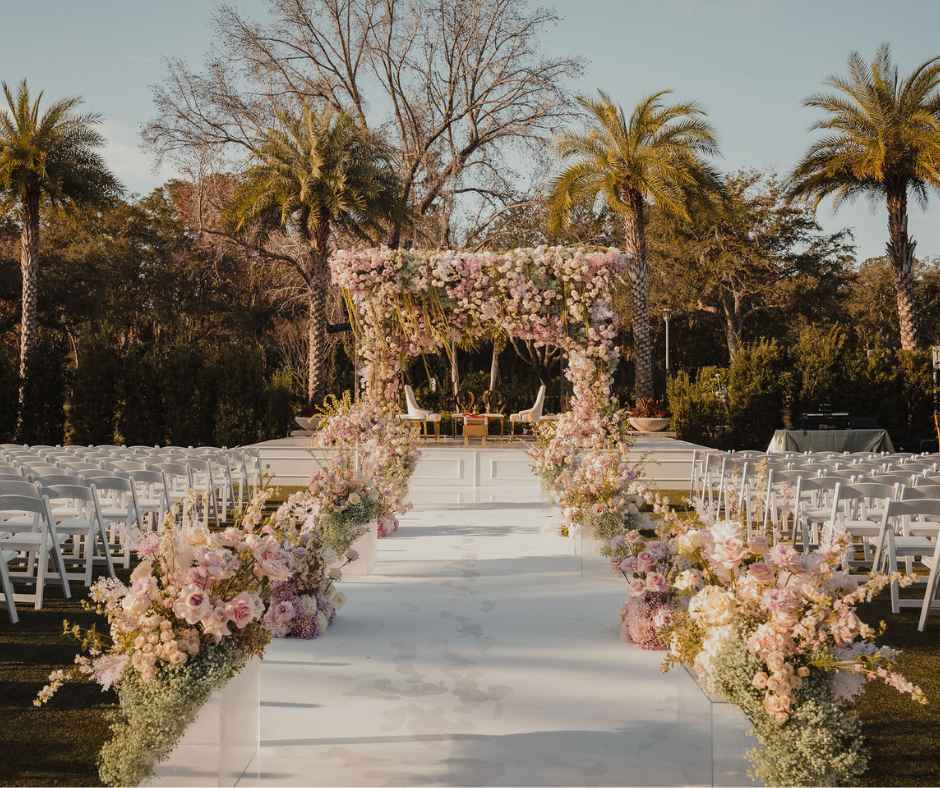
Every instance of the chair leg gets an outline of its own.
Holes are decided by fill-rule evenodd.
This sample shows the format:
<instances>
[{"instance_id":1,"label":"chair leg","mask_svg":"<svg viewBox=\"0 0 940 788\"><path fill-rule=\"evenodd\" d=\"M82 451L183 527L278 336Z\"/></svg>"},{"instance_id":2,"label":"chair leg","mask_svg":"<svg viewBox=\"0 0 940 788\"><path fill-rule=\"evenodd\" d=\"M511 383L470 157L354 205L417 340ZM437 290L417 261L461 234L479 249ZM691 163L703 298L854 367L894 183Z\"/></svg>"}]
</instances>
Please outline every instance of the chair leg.
<instances>
[{"instance_id":1,"label":"chair leg","mask_svg":"<svg viewBox=\"0 0 940 788\"><path fill-rule=\"evenodd\" d=\"M0 568L0 581L4 595L11 623L15 624L19 622L18 613L16 607L13 588L5 561Z\"/></svg>"},{"instance_id":2,"label":"chair leg","mask_svg":"<svg viewBox=\"0 0 940 788\"><path fill-rule=\"evenodd\" d=\"M97 522L97 533L101 540L103 550L108 573L111 578L116 578L108 541L107 534L103 524L100 519Z\"/></svg>"},{"instance_id":3,"label":"chair leg","mask_svg":"<svg viewBox=\"0 0 940 788\"><path fill-rule=\"evenodd\" d=\"M46 580L47 566L49 559L49 551L43 543L40 551L37 551L37 562L38 560L37 573L35 579L34 609L38 610L41 609L44 595L44 588Z\"/></svg>"},{"instance_id":4,"label":"chair leg","mask_svg":"<svg viewBox=\"0 0 940 788\"><path fill-rule=\"evenodd\" d=\"M919 620L918 631L923 632L929 612L934 603L936 595L938 578L938 565L940 565L940 561L935 560L930 570L927 582L927 587L925 591L924 599Z\"/></svg>"}]
</instances>

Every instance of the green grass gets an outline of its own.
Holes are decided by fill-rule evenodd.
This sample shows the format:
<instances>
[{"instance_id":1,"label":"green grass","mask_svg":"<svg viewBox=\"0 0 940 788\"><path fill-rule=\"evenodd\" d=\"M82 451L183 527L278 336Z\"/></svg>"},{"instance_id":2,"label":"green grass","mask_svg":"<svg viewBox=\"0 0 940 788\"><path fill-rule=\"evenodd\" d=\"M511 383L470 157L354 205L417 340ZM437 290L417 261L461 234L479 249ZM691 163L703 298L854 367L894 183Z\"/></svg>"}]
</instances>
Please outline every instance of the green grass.
<instances>
[{"instance_id":1,"label":"green grass","mask_svg":"<svg viewBox=\"0 0 940 788\"><path fill-rule=\"evenodd\" d=\"M920 706L883 684L869 684L860 700L858 708L862 721L871 759L863 784L873 786L889 786L902 785L933 786L940 785L940 615L929 616L924 633L917 632L918 609L903 609L899 615L892 615L888 599L880 599L862 609L862 617L873 626L882 619L889 625L883 642L903 650L899 662L904 675L924 690L930 702L928 706Z\"/></svg>"},{"instance_id":2,"label":"green grass","mask_svg":"<svg viewBox=\"0 0 940 788\"><path fill-rule=\"evenodd\" d=\"M3 756L0 760L0 785L100 785L96 762L98 751L108 737L110 713L116 710L116 695L112 692L104 693L92 684L68 685L44 708L33 707L31 702L51 671L71 664L78 645L62 636L62 620L66 617L87 626L96 618L82 611L75 596L84 592L85 587L72 583L73 599L67 602L57 588L48 589L43 609L38 611L24 604L18 606L20 623L11 625L4 609L0 613L0 717L3 727Z\"/></svg>"}]
</instances>

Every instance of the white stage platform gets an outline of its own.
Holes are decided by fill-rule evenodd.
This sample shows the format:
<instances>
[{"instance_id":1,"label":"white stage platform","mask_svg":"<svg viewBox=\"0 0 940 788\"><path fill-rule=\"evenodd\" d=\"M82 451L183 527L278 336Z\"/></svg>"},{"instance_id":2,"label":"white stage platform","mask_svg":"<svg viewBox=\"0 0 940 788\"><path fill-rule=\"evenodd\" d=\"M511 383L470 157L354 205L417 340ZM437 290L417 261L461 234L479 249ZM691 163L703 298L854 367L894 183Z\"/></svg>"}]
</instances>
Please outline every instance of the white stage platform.
<instances>
[{"instance_id":1,"label":"white stage platform","mask_svg":"<svg viewBox=\"0 0 940 788\"><path fill-rule=\"evenodd\" d=\"M463 446L462 442L422 443L421 456L411 483L411 498L415 505L457 505L503 501L536 502L542 499L539 481L531 471L526 442L490 440L486 445ZM697 445L660 435L636 435L630 457L639 464L644 477L652 488L684 491L689 488L691 455ZM272 476L276 486L304 486L320 462L328 458L333 450L313 448L311 438L292 437L261 442L251 447L260 449L262 462Z\"/></svg>"}]
</instances>

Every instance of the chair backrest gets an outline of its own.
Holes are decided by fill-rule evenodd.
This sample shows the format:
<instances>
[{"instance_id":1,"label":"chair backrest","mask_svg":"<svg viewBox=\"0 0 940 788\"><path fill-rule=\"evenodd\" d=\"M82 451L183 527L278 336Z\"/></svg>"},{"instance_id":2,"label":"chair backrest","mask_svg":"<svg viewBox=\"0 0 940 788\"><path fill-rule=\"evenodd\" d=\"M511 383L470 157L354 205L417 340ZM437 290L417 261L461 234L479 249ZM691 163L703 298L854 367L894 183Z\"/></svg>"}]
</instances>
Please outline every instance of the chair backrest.
<instances>
[{"instance_id":1,"label":"chair backrest","mask_svg":"<svg viewBox=\"0 0 940 788\"><path fill-rule=\"evenodd\" d=\"M130 473L126 471L121 471L110 469L101 469L98 468L82 472L81 475L85 480L92 481L101 478L130 478Z\"/></svg>"},{"instance_id":2,"label":"chair backrest","mask_svg":"<svg viewBox=\"0 0 940 788\"><path fill-rule=\"evenodd\" d=\"M416 415L420 409L417 403L415 394L413 388L409 385L404 385L406 403L406 407L408 415Z\"/></svg>"},{"instance_id":3,"label":"chair backrest","mask_svg":"<svg viewBox=\"0 0 940 788\"><path fill-rule=\"evenodd\" d=\"M915 499L904 501L889 501L886 511L886 517L907 516L940 516L940 499Z\"/></svg>"},{"instance_id":4,"label":"chair backrest","mask_svg":"<svg viewBox=\"0 0 940 788\"><path fill-rule=\"evenodd\" d=\"M930 499L940 499L940 484L933 484L914 487L906 486L902 488L900 499L905 500Z\"/></svg>"},{"instance_id":5,"label":"chair backrest","mask_svg":"<svg viewBox=\"0 0 940 788\"><path fill-rule=\"evenodd\" d=\"M38 514L45 518L47 514L46 502L44 498L37 496L33 496L18 494L0 494L0 512L26 512Z\"/></svg>"},{"instance_id":6,"label":"chair backrest","mask_svg":"<svg viewBox=\"0 0 940 788\"><path fill-rule=\"evenodd\" d=\"M57 484L44 488L43 492L50 501L59 500L73 500L94 503L95 499L91 486L83 485Z\"/></svg>"},{"instance_id":7,"label":"chair backrest","mask_svg":"<svg viewBox=\"0 0 940 788\"><path fill-rule=\"evenodd\" d=\"M119 476L112 475L94 478L89 480L94 488L99 491L112 491L126 493L133 493L131 482L128 478Z\"/></svg>"},{"instance_id":8,"label":"chair backrest","mask_svg":"<svg viewBox=\"0 0 940 788\"><path fill-rule=\"evenodd\" d=\"M38 497L39 493L38 488L32 483L20 477L19 479L9 480L0 479L0 495L21 495Z\"/></svg>"},{"instance_id":9,"label":"chair backrest","mask_svg":"<svg viewBox=\"0 0 940 788\"><path fill-rule=\"evenodd\" d=\"M39 488L44 488L55 485L87 486L86 480L82 477L78 475L56 474L51 475L42 475L33 478L33 481L41 487Z\"/></svg>"},{"instance_id":10,"label":"chair backrest","mask_svg":"<svg viewBox=\"0 0 940 788\"><path fill-rule=\"evenodd\" d=\"M546 396L546 387L543 383L539 388L535 402L532 408L533 421L537 421L541 416L543 412L545 396Z\"/></svg>"}]
</instances>

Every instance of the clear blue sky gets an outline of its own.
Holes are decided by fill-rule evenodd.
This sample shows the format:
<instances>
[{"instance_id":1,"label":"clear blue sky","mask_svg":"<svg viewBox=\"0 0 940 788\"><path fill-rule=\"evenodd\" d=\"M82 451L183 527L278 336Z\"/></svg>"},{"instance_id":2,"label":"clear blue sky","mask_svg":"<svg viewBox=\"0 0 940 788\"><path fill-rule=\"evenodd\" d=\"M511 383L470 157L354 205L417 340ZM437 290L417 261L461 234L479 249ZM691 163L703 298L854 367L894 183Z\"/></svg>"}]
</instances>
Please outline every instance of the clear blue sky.
<instances>
[{"instance_id":1,"label":"clear blue sky","mask_svg":"<svg viewBox=\"0 0 940 788\"><path fill-rule=\"evenodd\" d=\"M774 2L735 0L556 0L553 4L564 20L545 40L546 52L582 55L589 61L578 90L603 88L626 106L653 90L672 87L678 97L695 99L705 106L720 135L723 170L744 167L788 169L806 147L814 114L799 103L829 74L844 71L847 54L854 48L869 56L881 42L889 41L902 70L940 53L940 1L920 0L894 3L836 0L781 0ZM139 128L152 112L150 85L162 79L162 57L180 56L198 65L210 43L210 0L34 0L27 2L2 1L0 8L0 79L13 83L26 76L34 87L45 89L49 96L83 95L87 109L104 114L110 164L129 189L143 193L161 181L147 155L139 149ZM826 228L852 227L862 257L883 253L886 231L885 212L862 201L835 214L825 205L818 216ZM935 198L926 213L912 207L911 226L921 255L940 255L940 199ZM241 9L263 14L264 0L239 0Z\"/></svg>"}]
</instances>

